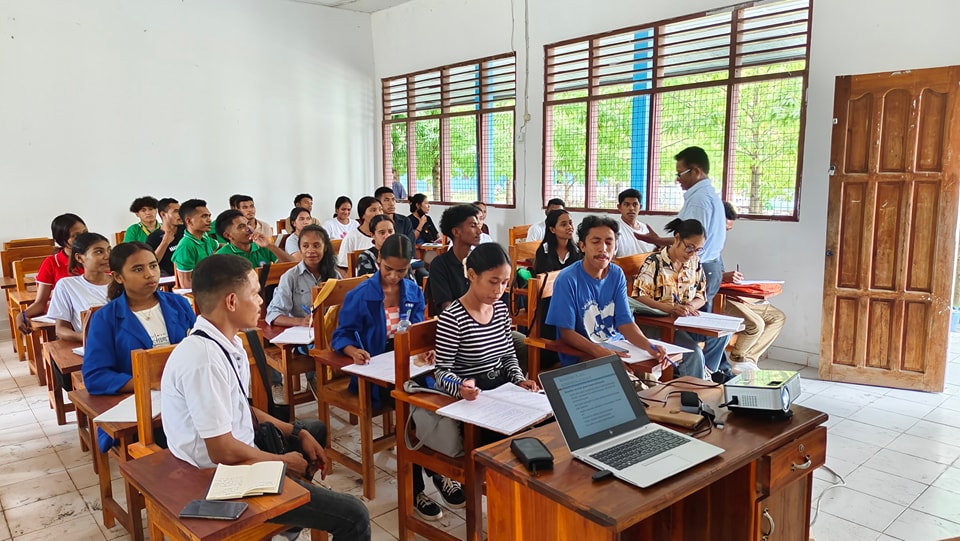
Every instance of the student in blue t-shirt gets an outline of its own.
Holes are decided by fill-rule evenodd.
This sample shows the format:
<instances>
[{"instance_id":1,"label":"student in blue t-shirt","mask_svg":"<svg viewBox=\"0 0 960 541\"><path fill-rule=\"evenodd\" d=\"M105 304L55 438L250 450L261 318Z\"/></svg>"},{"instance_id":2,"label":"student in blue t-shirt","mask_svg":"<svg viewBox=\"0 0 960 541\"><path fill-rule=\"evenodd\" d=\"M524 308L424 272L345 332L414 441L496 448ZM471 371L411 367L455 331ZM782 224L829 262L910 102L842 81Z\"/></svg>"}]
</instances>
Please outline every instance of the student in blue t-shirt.
<instances>
[{"instance_id":1,"label":"student in blue t-shirt","mask_svg":"<svg viewBox=\"0 0 960 541\"><path fill-rule=\"evenodd\" d=\"M558 331L558 338L568 345L595 357L610 355L611 351L598 343L614 340L626 339L638 347L647 351L661 362L661 368L665 368L668 362L664 351L651 345L635 323L627 302L627 285L623 271L618 266L610 264L616 252L618 224L610 218L591 215L586 217L578 226L579 247L584 257L560 272L554 284L554 291L546 319L546 324L555 326ZM560 353L561 365L566 366L578 362L576 357Z\"/></svg>"}]
</instances>

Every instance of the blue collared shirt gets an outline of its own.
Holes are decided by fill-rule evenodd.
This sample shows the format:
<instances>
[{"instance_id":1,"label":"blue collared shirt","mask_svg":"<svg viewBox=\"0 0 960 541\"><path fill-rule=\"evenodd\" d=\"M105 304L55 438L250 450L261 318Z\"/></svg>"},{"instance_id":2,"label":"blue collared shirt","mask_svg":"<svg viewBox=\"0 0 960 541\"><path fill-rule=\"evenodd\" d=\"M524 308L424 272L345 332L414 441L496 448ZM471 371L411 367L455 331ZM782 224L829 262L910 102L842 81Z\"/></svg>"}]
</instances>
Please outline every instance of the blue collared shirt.
<instances>
[{"instance_id":1,"label":"blue collared shirt","mask_svg":"<svg viewBox=\"0 0 960 541\"><path fill-rule=\"evenodd\" d=\"M310 307L313 303L312 288L321 284L329 277L322 276L318 280L307 268L302 261L282 275L266 312L266 322L272 325L274 320L281 315L297 318L302 318L308 315L303 309L304 305Z\"/></svg>"},{"instance_id":2,"label":"blue collared shirt","mask_svg":"<svg viewBox=\"0 0 960 541\"><path fill-rule=\"evenodd\" d=\"M715 191L709 178L705 178L684 192L684 203L678 215L679 219L696 219L703 225L706 233L706 239L703 252L700 256L700 261L707 262L719 259L725 243L726 231L725 214L723 204L719 194Z\"/></svg>"}]
</instances>

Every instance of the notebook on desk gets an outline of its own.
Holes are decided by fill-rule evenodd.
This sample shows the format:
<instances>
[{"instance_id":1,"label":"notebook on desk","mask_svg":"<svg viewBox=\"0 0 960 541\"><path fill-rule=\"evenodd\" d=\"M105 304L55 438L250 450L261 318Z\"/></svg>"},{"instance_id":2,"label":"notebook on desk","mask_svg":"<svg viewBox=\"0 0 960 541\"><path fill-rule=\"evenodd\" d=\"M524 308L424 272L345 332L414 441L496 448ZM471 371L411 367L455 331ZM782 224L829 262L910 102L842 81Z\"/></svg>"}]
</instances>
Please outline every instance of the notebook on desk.
<instances>
[{"instance_id":1,"label":"notebook on desk","mask_svg":"<svg viewBox=\"0 0 960 541\"><path fill-rule=\"evenodd\" d=\"M618 478L644 488L723 453L723 449L650 422L629 380L621 360L614 355L539 374L539 379L552 407L564 439L573 456L595 467L610 471Z\"/></svg>"}]
</instances>

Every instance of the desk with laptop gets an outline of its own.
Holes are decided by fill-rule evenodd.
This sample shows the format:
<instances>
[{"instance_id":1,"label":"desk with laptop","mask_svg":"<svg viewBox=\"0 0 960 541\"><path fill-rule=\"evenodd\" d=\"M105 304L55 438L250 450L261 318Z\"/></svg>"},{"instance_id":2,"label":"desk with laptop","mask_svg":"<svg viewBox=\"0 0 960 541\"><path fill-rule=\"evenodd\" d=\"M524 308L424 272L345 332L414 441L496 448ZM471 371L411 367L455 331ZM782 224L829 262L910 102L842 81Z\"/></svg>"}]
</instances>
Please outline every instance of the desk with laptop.
<instances>
[{"instance_id":1,"label":"desk with laptop","mask_svg":"<svg viewBox=\"0 0 960 541\"><path fill-rule=\"evenodd\" d=\"M511 438L475 451L476 466L485 471L488 503L488 531L491 539L688 539L692 540L727 539L760 539L776 527L780 539L807 539L813 470L825 461L826 414L794 405L793 416L772 417L737 411L728 416L722 428L712 428L698 438L651 423L639 398L679 409L679 390L697 390L702 402L716 406L723 400L722 390L698 379L682 378L637 396L618 357L612 356L540 374L540 379L558 422L523 433L524 437L538 437L554 455L554 470L531 475L510 452ZM606 480L594 481L597 468L613 473Z\"/></svg>"}]
</instances>

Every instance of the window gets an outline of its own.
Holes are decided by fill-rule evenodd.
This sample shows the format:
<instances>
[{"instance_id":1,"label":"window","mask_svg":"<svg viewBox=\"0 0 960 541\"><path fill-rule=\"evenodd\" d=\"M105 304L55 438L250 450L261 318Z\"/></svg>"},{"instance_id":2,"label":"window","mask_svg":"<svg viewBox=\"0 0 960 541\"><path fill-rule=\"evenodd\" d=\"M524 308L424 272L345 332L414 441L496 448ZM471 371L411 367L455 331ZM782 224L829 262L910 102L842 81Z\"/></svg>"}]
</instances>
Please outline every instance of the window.
<instances>
[{"instance_id":1,"label":"window","mask_svg":"<svg viewBox=\"0 0 960 541\"><path fill-rule=\"evenodd\" d=\"M491 205L513 206L515 199L514 123L516 88L515 54L511 53L382 80L384 177L387 185L398 179L410 194L425 193L432 202L469 203L479 199ZM394 169L398 178L392 178Z\"/></svg>"},{"instance_id":2,"label":"window","mask_svg":"<svg viewBox=\"0 0 960 541\"><path fill-rule=\"evenodd\" d=\"M773 2L752 2L718 10L557 43L546 46L543 198L563 198L568 207L593 210L615 208L619 192L632 187L641 191L643 210L648 213L675 213L683 203L673 157L686 146L701 146L710 158L710 176L715 188L745 216L798 220L799 184L809 53L811 0L789 0Z\"/></svg>"}]
</instances>

